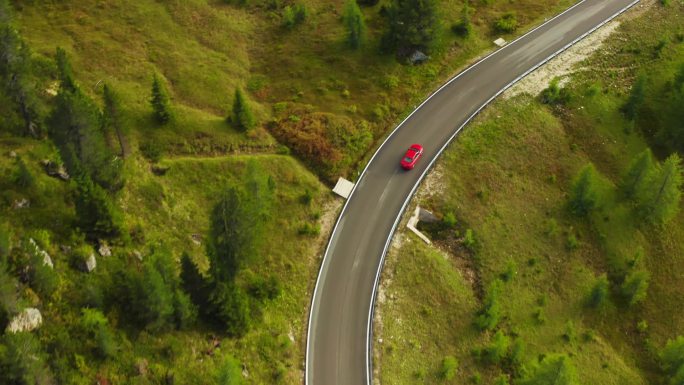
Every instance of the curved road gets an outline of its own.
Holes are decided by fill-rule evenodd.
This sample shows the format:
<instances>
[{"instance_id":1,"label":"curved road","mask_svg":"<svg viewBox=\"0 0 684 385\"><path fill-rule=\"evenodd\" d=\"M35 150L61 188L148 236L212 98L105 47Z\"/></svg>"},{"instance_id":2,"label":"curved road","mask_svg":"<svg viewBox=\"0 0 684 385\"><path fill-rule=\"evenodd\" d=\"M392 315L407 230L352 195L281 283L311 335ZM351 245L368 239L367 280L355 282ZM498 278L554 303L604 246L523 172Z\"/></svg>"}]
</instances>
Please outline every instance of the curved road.
<instances>
[{"instance_id":1,"label":"curved road","mask_svg":"<svg viewBox=\"0 0 684 385\"><path fill-rule=\"evenodd\" d=\"M312 300L307 341L305 381L307 385L363 385L372 383L372 318L377 284L387 247L401 215L418 184L441 151L460 130L480 109L513 83L636 2L632 0L585 0L477 63L454 78L435 93L402 122L381 146L366 167L344 207L331 236L321 267ZM412 172L404 172L399 165L400 158L411 143L422 143L425 149L424 157Z\"/></svg>"}]
</instances>

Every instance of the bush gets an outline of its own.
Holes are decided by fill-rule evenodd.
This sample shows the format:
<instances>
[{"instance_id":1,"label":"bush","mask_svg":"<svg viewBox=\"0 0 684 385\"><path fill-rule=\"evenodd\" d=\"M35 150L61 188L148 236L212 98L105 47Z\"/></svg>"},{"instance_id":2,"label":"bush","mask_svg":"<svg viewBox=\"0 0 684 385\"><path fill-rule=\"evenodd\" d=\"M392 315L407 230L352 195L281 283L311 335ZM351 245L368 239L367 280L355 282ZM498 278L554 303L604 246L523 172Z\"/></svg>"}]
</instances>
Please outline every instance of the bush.
<instances>
[{"instance_id":1,"label":"bush","mask_svg":"<svg viewBox=\"0 0 684 385\"><path fill-rule=\"evenodd\" d=\"M637 270L629 273L625 279L621 287L621 292L623 297L627 302L631 306L643 301L646 297L649 283L650 276L648 272L644 270Z\"/></svg>"},{"instance_id":2,"label":"bush","mask_svg":"<svg viewBox=\"0 0 684 385\"><path fill-rule=\"evenodd\" d=\"M598 206L599 194L599 182L596 170L591 162L581 170L573 183L570 194L569 207L571 212L578 216L586 216Z\"/></svg>"},{"instance_id":3,"label":"bush","mask_svg":"<svg viewBox=\"0 0 684 385\"><path fill-rule=\"evenodd\" d=\"M559 84L561 78L555 77L550 83L548 88L544 89L540 95L540 101L544 104L554 105L567 103L570 99L570 95L566 88L561 88Z\"/></svg>"},{"instance_id":4,"label":"bush","mask_svg":"<svg viewBox=\"0 0 684 385\"><path fill-rule=\"evenodd\" d=\"M475 251L475 248L477 244L472 229L466 229L463 240L463 244L467 249L471 251Z\"/></svg>"},{"instance_id":5,"label":"bush","mask_svg":"<svg viewBox=\"0 0 684 385\"><path fill-rule=\"evenodd\" d=\"M500 363L505 359L508 354L510 346L510 338L506 335L500 330L495 333L493 337L491 344L484 349L482 358L488 363L492 364L496 364Z\"/></svg>"},{"instance_id":6,"label":"bush","mask_svg":"<svg viewBox=\"0 0 684 385\"><path fill-rule=\"evenodd\" d=\"M442 360L442 364L439 375L442 379L446 380L450 380L454 378L458 369L458 362L456 358L452 356L447 356Z\"/></svg>"},{"instance_id":7,"label":"bush","mask_svg":"<svg viewBox=\"0 0 684 385\"><path fill-rule=\"evenodd\" d=\"M242 384L242 376L241 365L236 359L231 356L228 356L223 359L223 362L219 365L216 376L216 384L221 385L238 385Z\"/></svg>"},{"instance_id":8,"label":"bush","mask_svg":"<svg viewBox=\"0 0 684 385\"><path fill-rule=\"evenodd\" d=\"M497 20L495 21L494 26L495 31L502 33L510 33L514 32L517 28L518 24L515 13L510 12L505 14Z\"/></svg>"},{"instance_id":9,"label":"bush","mask_svg":"<svg viewBox=\"0 0 684 385\"><path fill-rule=\"evenodd\" d=\"M595 308L600 308L604 306L608 302L609 298L609 283L607 278L605 274L602 274L597 280L592 289L588 299L588 306Z\"/></svg>"},{"instance_id":10,"label":"bush","mask_svg":"<svg viewBox=\"0 0 684 385\"><path fill-rule=\"evenodd\" d=\"M498 324L501 317L500 295L503 288L503 282L496 278L489 287L483 302L483 307L478 314L475 321L475 325L481 330L493 330Z\"/></svg>"}]
</instances>

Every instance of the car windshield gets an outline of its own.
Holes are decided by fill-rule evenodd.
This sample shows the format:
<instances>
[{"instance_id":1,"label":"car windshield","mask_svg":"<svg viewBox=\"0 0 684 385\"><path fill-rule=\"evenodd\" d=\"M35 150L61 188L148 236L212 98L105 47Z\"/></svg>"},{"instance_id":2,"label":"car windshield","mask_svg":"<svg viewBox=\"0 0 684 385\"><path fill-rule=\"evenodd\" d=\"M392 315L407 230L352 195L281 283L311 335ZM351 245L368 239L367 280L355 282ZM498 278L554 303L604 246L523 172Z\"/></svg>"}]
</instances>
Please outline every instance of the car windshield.
<instances>
[{"instance_id":1,"label":"car windshield","mask_svg":"<svg viewBox=\"0 0 684 385\"><path fill-rule=\"evenodd\" d=\"M404 160L406 162L411 162L413 159L410 157L405 157Z\"/></svg>"}]
</instances>

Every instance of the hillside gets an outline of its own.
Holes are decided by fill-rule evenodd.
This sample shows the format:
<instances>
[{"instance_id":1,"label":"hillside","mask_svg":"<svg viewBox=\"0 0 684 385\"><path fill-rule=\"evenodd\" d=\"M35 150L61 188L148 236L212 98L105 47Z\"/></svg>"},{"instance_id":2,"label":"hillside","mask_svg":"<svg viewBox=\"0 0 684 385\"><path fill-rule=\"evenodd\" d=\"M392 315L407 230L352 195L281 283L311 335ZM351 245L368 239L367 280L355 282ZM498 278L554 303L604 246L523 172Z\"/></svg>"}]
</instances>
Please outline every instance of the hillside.
<instances>
[{"instance_id":1,"label":"hillside","mask_svg":"<svg viewBox=\"0 0 684 385\"><path fill-rule=\"evenodd\" d=\"M621 17L621 25L600 50L575 68L572 75L554 83L540 95L521 95L495 102L453 143L422 187L416 203L437 213L443 221L419 226L435 243L430 247L409 232L398 234L386 266L379 315L382 322L376 351L381 383L442 383L547 384L552 373L560 373L563 384L678 384L674 357L684 325L683 247L684 213L680 210L682 166L676 153L681 153L681 106L684 41L681 31L683 4L674 2L666 6L652 2ZM650 191L668 191L668 204L650 207ZM644 182L634 179L636 169L645 170ZM645 150L653 147L653 159Z\"/></svg>"},{"instance_id":2,"label":"hillside","mask_svg":"<svg viewBox=\"0 0 684 385\"><path fill-rule=\"evenodd\" d=\"M0 0L0 259L0 373L2 382L21 384L159 383L228 384L301 383L307 308L327 230L341 203L325 191L340 175L353 179L380 139L423 98L455 72L493 48L491 41L500 36L510 39L570 5L570 0L470 2L433 1L434 39L423 49L431 58L422 65L409 65L400 53L380 49L388 29L388 0L361 8L367 36L355 50L345 40L345 3L318 1L91 1L25 2ZM5 328L28 308L40 311L43 325L31 331L12 333ZM235 113L238 89L243 97L241 113Z\"/></svg>"}]
</instances>

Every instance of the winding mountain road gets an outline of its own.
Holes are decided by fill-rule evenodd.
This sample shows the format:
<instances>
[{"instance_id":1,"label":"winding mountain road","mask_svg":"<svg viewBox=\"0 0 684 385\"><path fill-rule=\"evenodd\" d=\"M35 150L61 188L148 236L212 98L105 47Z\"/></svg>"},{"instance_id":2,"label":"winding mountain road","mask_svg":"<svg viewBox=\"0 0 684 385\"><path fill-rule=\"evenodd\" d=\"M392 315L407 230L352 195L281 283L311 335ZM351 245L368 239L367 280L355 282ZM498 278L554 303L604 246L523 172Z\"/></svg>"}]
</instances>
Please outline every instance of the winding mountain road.
<instances>
[{"instance_id":1,"label":"winding mountain road","mask_svg":"<svg viewBox=\"0 0 684 385\"><path fill-rule=\"evenodd\" d=\"M438 156L464 125L488 103L511 85L542 64L639 1L631 0L584 0L475 64L451 80L431 96L403 121L379 148L360 177L335 226L323 259L312 300L307 337L306 368L305 381L307 385L365 385L372 383L372 321L377 285L388 245L402 213L418 185ZM421 143L425 149L423 157L414 170L406 172L400 168L399 160L411 143Z\"/></svg>"}]
</instances>

